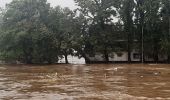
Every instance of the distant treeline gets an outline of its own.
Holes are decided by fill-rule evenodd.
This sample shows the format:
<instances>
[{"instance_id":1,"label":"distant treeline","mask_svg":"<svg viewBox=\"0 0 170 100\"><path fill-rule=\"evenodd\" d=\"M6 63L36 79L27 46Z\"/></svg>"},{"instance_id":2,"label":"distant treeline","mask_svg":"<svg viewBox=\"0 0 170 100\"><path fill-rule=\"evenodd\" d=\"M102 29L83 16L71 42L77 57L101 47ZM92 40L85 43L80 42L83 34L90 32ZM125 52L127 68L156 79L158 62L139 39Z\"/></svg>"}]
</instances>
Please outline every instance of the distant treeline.
<instances>
[{"instance_id":1,"label":"distant treeline","mask_svg":"<svg viewBox=\"0 0 170 100\"><path fill-rule=\"evenodd\" d=\"M5 9L0 9L0 59L6 61L18 61L29 64L34 63L56 63L61 58L65 57L66 63L68 63L67 56L72 55L86 58L85 59L87 63L90 59L86 55L93 55L97 53L103 54L105 61L108 62L109 60L110 53L115 52L123 51L127 51L129 56L128 59L129 63L131 59L130 55L133 49L140 51L141 62L145 58L142 56L148 55L152 56L156 62L158 59L158 55L161 54L168 56L167 61L170 61L170 0L74 0L78 8L74 10L70 10L69 8L62 8L58 6L53 8L46 0L14 0L8 4Z\"/></svg>"}]
</instances>

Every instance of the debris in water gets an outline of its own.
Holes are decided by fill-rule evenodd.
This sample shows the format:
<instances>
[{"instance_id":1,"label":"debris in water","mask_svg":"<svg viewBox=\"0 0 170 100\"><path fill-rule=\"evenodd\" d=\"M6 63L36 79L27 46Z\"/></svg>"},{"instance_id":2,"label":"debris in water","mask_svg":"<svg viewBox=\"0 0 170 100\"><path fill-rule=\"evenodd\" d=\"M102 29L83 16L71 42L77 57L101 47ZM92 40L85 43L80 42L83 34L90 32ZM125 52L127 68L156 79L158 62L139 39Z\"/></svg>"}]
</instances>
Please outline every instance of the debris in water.
<instances>
[{"instance_id":1,"label":"debris in water","mask_svg":"<svg viewBox=\"0 0 170 100\"><path fill-rule=\"evenodd\" d=\"M155 72L154 75L156 75L156 76L160 74L160 72Z\"/></svg>"},{"instance_id":2,"label":"debris in water","mask_svg":"<svg viewBox=\"0 0 170 100\"><path fill-rule=\"evenodd\" d=\"M114 71L118 71L118 68L114 68Z\"/></svg>"}]
</instances>

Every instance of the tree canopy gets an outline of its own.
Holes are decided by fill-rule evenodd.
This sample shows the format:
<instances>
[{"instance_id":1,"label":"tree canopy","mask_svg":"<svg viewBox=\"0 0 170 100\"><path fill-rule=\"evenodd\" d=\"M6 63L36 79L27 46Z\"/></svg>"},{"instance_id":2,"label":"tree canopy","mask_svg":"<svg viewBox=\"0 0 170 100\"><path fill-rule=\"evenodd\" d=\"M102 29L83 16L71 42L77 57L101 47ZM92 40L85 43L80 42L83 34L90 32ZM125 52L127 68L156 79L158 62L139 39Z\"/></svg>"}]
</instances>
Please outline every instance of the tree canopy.
<instances>
[{"instance_id":1,"label":"tree canopy","mask_svg":"<svg viewBox=\"0 0 170 100\"><path fill-rule=\"evenodd\" d=\"M97 54L101 54L105 62L109 62L109 57L115 57L111 54L114 52L118 52L124 51L128 52L128 61L131 62L131 53L134 49L140 53L141 61L145 60L145 56L149 56L153 57L154 61L159 61L159 55L168 55L167 62L170 62L170 0L74 0L78 8L74 10L70 10L69 8L62 8L59 6L55 7L51 7L47 0L14 0L7 5L5 9L0 8L0 56L1 60L10 61L19 61L23 63L56 63L60 59L65 58L66 63L69 63L67 57L68 55L72 55L85 58L86 62L90 62L89 56L94 56Z\"/></svg>"}]
</instances>

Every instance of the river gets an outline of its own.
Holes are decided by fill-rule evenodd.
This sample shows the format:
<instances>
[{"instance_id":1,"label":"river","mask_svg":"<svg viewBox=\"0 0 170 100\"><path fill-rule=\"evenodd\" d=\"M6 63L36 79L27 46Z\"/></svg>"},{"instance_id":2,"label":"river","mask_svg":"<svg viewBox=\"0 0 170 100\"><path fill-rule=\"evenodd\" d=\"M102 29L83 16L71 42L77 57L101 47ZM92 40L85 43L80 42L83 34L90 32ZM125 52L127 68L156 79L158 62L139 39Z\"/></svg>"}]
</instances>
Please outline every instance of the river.
<instances>
[{"instance_id":1,"label":"river","mask_svg":"<svg viewBox=\"0 0 170 100\"><path fill-rule=\"evenodd\" d=\"M84 65L76 64L70 65L60 64L58 65L0 65L0 100L156 100L154 99L161 100L170 100L170 65L160 64L102 64Z\"/></svg>"}]
</instances>

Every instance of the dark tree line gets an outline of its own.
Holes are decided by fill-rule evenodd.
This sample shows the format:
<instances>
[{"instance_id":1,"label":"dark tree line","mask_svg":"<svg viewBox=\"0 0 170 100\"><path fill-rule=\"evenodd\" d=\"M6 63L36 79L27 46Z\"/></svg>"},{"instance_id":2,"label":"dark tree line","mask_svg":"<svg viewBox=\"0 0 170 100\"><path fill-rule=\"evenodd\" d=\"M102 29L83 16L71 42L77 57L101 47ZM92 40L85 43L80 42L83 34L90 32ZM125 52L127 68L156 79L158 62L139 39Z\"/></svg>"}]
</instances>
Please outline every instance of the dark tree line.
<instances>
[{"instance_id":1,"label":"dark tree line","mask_svg":"<svg viewBox=\"0 0 170 100\"><path fill-rule=\"evenodd\" d=\"M167 62L170 62L170 0L74 0L76 5L80 7L74 10L70 10L69 8L62 8L58 6L53 8L49 6L51 5L45 0L14 0L7 5L5 9L0 9L0 56L1 60L10 61L19 61L25 63L56 63L60 59L64 57L66 62L69 63L67 57L68 55L72 55L85 58L86 62L90 62L88 55L102 54L105 61L109 63L109 58L113 52L128 51L128 62L131 62L131 53L135 48L140 53L140 57L141 61L145 61L145 55L153 56L154 61L158 61L160 54L168 56Z\"/></svg>"}]
</instances>

